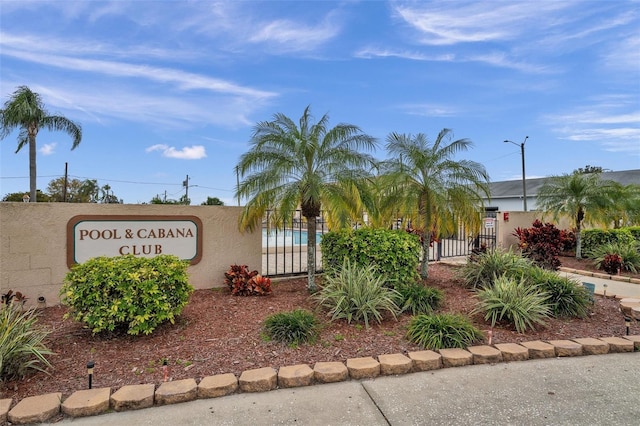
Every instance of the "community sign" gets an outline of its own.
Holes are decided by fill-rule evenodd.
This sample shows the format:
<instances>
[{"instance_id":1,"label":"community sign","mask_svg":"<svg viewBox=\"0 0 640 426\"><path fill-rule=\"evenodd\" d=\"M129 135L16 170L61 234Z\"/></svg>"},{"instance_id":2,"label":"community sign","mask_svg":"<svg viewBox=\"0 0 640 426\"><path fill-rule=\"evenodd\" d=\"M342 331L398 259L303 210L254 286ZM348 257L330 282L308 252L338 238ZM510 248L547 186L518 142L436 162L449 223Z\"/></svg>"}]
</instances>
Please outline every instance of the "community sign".
<instances>
[{"instance_id":1,"label":"community sign","mask_svg":"<svg viewBox=\"0 0 640 426\"><path fill-rule=\"evenodd\" d=\"M182 215L170 216L103 215L80 215L70 219L67 225L67 263L69 267L76 263L82 263L91 258L101 256L112 257L126 255L131 255L143 257L154 257L161 254L174 255L184 260L188 260L194 265L202 259L202 222L199 217Z\"/></svg>"}]
</instances>

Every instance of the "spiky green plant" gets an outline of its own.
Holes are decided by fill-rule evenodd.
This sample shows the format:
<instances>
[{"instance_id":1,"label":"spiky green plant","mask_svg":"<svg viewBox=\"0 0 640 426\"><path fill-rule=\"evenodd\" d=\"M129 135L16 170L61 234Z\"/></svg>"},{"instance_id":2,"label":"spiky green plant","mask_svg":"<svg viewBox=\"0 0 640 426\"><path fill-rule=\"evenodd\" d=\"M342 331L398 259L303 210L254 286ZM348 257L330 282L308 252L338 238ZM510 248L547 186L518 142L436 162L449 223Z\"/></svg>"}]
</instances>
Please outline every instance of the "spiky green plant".
<instances>
[{"instance_id":1,"label":"spiky green plant","mask_svg":"<svg viewBox=\"0 0 640 426\"><path fill-rule=\"evenodd\" d=\"M37 325L37 311L31 309L22 311L18 306L1 304L0 309L0 382L7 380L23 378L30 370L42 371L51 366L45 356L53 354L43 343L49 333Z\"/></svg>"},{"instance_id":2,"label":"spiky green plant","mask_svg":"<svg viewBox=\"0 0 640 426\"><path fill-rule=\"evenodd\" d=\"M490 320L493 328L498 321L506 321L514 325L518 332L522 333L529 329L535 329L536 324L545 324L544 320L551 314L551 309L547 302L549 295L538 286L530 284L524 276L517 280L503 275L495 280L493 286L485 287L477 292L479 301L473 313L483 312L485 320Z\"/></svg>"},{"instance_id":3,"label":"spiky green plant","mask_svg":"<svg viewBox=\"0 0 640 426\"><path fill-rule=\"evenodd\" d=\"M376 273L373 265L359 266L345 258L342 267L337 271L326 276L322 288L312 296L322 308L327 309L331 320L346 319L348 323L363 321L368 329L370 320L374 320L381 324L385 310L396 319L399 309L395 301L400 296L396 290L384 286L387 277Z\"/></svg>"},{"instance_id":4,"label":"spiky green plant","mask_svg":"<svg viewBox=\"0 0 640 426\"><path fill-rule=\"evenodd\" d=\"M309 311L302 309L297 309L289 312L282 312L271 315L266 318L264 322L263 327L265 334L272 340L287 344L291 346L297 346L302 343L314 343L318 337L319 323L316 317Z\"/></svg>"},{"instance_id":5,"label":"spiky green plant","mask_svg":"<svg viewBox=\"0 0 640 426\"><path fill-rule=\"evenodd\" d=\"M581 284L578 280L562 276L555 272L536 267L534 267L527 273L526 278L530 283L537 286L548 295L547 303L550 307L554 317L578 317L582 318L587 316L589 311L589 305L592 303L590 294Z\"/></svg>"},{"instance_id":6,"label":"spiky green plant","mask_svg":"<svg viewBox=\"0 0 640 426\"><path fill-rule=\"evenodd\" d=\"M409 311L413 315L432 313L441 304L445 294L440 290L435 288L418 284L411 284L409 285L401 285L395 287L400 296L397 304L401 307L402 312Z\"/></svg>"},{"instance_id":7,"label":"spiky green plant","mask_svg":"<svg viewBox=\"0 0 640 426\"><path fill-rule=\"evenodd\" d=\"M445 348L464 348L482 340L483 336L482 332L473 325L468 318L458 314L442 314L426 315L424 314L413 317L408 325L407 337L411 342L415 343L424 348L434 350Z\"/></svg>"},{"instance_id":8,"label":"spiky green plant","mask_svg":"<svg viewBox=\"0 0 640 426\"><path fill-rule=\"evenodd\" d=\"M495 279L503 275L511 277L520 277L533 265L531 261L512 251L496 250L492 252L488 251L475 256L473 261L468 261L462 269L462 276L466 286L470 288L487 287L492 286Z\"/></svg>"}]
</instances>

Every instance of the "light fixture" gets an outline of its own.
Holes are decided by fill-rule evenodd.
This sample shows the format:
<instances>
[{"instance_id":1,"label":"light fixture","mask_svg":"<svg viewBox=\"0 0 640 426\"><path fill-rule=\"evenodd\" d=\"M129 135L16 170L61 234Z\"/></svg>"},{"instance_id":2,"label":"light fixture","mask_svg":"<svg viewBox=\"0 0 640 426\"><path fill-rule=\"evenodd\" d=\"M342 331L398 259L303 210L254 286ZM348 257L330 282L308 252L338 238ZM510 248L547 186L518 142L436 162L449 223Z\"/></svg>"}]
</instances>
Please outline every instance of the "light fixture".
<instances>
[{"instance_id":1,"label":"light fixture","mask_svg":"<svg viewBox=\"0 0 640 426\"><path fill-rule=\"evenodd\" d=\"M524 140L520 145L512 141L508 140L504 140L505 143L511 143L517 146L520 146L521 150L522 172L523 197L523 207L525 212L527 212L527 201L526 188L525 165L525 144L529 136L526 136Z\"/></svg>"},{"instance_id":2,"label":"light fixture","mask_svg":"<svg viewBox=\"0 0 640 426\"><path fill-rule=\"evenodd\" d=\"M92 382L93 370L95 366L95 365L94 361L90 360L87 364L88 381L89 389L92 389Z\"/></svg>"}]
</instances>

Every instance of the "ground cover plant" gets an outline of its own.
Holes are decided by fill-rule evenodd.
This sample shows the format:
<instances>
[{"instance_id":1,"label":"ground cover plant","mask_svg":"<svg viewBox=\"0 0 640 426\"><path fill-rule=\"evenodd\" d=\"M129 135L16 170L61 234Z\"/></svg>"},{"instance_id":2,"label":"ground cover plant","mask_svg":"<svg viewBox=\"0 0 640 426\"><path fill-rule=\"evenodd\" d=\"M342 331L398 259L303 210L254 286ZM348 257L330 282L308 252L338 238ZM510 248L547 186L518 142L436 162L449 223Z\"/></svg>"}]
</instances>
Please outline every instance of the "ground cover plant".
<instances>
[{"instance_id":1,"label":"ground cover plant","mask_svg":"<svg viewBox=\"0 0 640 426\"><path fill-rule=\"evenodd\" d=\"M265 341L263 337L263 321L272 314L302 309L314 312L317 303L308 295L306 278L274 280L272 294L264 297L233 297L227 288L196 290L174 324L163 323L150 335L121 335L113 336L93 335L82 323L62 319L68 308L62 306L51 306L41 311L38 322L49 334L44 343L55 355L47 357L51 363L50 375L43 373L28 375L22 380L10 380L0 386L0 398L13 398L14 404L25 397L61 391L64 399L76 391L87 387L86 365L89 360L95 361L93 381L94 387L110 387L114 390L129 384L152 383L157 385L163 382L162 360L168 360L169 379L200 378L214 374L232 373L238 376L245 370L269 366L275 368L289 365L306 364L310 366L319 361L344 361L349 358L415 351L423 349L406 338L407 328L412 316L407 313L398 316L396 321L390 316L379 324L374 321L367 329L360 323L347 324L346 320L330 321L324 315L315 314L322 326L315 344L302 344L294 347L274 341ZM511 327L496 326L493 330L493 343L567 339L582 337L623 336L626 328L616 299L597 297L586 318L548 318L547 325L521 335ZM470 315L477 300L474 292L466 288L457 273L459 268L433 262L426 284L443 292L445 297L436 312L466 315L484 334L486 343L490 325L480 314ZM562 264L577 269L593 268L591 261L572 258L561 258ZM631 334L640 334L640 323L632 322Z\"/></svg>"},{"instance_id":2,"label":"ground cover plant","mask_svg":"<svg viewBox=\"0 0 640 426\"><path fill-rule=\"evenodd\" d=\"M319 323L312 312L302 309L297 309L289 312L281 312L268 316L264 322L264 328L265 336L269 339L296 347L300 344L305 343L314 343L318 336Z\"/></svg>"},{"instance_id":3,"label":"ground cover plant","mask_svg":"<svg viewBox=\"0 0 640 426\"><path fill-rule=\"evenodd\" d=\"M587 256L593 260L596 268L605 270L605 272L612 274L616 274L620 271L628 271L634 273L640 272L640 244L636 241L627 241L625 242L617 241L602 244L587 252Z\"/></svg>"},{"instance_id":4,"label":"ground cover plant","mask_svg":"<svg viewBox=\"0 0 640 426\"><path fill-rule=\"evenodd\" d=\"M434 350L445 348L464 348L480 341L483 339L483 334L478 328L474 326L470 320L461 314L436 314L430 315L424 314L413 317L408 325L407 338L412 342L417 344L422 348Z\"/></svg>"}]
</instances>

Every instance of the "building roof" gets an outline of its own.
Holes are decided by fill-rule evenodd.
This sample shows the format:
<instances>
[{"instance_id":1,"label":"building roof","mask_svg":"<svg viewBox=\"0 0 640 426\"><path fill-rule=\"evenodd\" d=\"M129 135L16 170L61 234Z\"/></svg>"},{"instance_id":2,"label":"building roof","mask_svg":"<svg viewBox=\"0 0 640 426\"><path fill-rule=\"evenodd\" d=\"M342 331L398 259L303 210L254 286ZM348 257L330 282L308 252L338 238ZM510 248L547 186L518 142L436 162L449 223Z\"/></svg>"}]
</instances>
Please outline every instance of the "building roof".
<instances>
[{"instance_id":1,"label":"building roof","mask_svg":"<svg viewBox=\"0 0 640 426\"><path fill-rule=\"evenodd\" d=\"M490 193L492 199L509 198L513 198L522 197L523 193L522 180L512 180L508 181L493 182L489 184ZM640 184L640 169L635 169L631 170L604 172L600 174L601 178L614 181L623 185L634 184ZM540 188L549 177L542 178L526 179L526 186L527 198L536 196Z\"/></svg>"}]
</instances>

